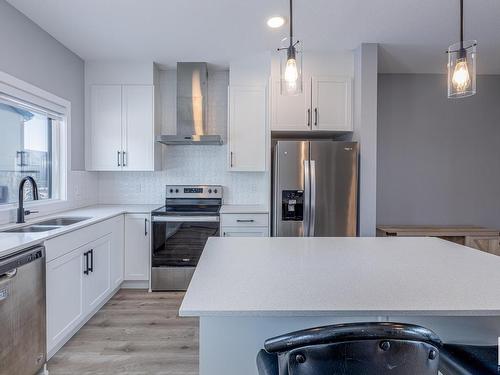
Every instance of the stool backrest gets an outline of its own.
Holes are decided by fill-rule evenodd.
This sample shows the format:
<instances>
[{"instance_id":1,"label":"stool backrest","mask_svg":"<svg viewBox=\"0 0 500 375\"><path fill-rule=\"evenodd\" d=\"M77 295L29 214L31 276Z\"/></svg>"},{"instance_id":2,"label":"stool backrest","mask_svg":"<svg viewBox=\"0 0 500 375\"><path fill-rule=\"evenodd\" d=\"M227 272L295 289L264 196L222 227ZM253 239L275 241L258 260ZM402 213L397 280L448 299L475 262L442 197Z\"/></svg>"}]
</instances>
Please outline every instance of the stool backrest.
<instances>
[{"instance_id":1,"label":"stool backrest","mask_svg":"<svg viewBox=\"0 0 500 375\"><path fill-rule=\"evenodd\" d=\"M436 334L429 330L420 326L397 323L378 323L353 323L319 327L291 333L266 340L264 347L267 352L277 354L279 371L279 375L363 374L381 374L404 375L410 374L429 375L436 375L438 372L440 340Z\"/></svg>"}]
</instances>

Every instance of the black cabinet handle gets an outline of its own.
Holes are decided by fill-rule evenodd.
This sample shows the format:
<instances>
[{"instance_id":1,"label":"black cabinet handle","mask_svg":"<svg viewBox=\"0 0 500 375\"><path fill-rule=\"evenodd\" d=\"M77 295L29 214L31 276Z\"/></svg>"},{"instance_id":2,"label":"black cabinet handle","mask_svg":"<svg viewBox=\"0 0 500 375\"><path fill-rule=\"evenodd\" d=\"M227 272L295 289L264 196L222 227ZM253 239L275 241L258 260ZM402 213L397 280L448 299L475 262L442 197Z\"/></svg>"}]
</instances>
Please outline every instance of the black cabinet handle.
<instances>
[{"instance_id":1,"label":"black cabinet handle","mask_svg":"<svg viewBox=\"0 0 500 375\"><path fill-rule=\"evenodd\" d=\"M95 271L94 270L94 262L93 249L92 249L89 251L90 255L90 262L91 264L89 270L91 272Z\"/></svg>"},{"instance_id":2,"label":"black cabinet handle","mask_svg":"<svg viewBox=\"0 0 500 375\"><path fill-rule=\"evenodd\" d=\"M148 220L146 217L144 220L144 235L147 236L148 234L147 226Z\"/></svg>"},{"instance_id":3,"label":"black cabinet handle","mask_svg":"<svg viewBox=\"0 0 500 375\"><path fill-rule=\"evenodd\" d=\"M89 256L88 258L89 253L88 251L83 254L85 258L85 267L84 274L87 275L89 274Z\"/></svg>"},{"instance_id":4,"label":"black cabinet handle","mask_svg":"<svg viewBox=\"0 0 500 375\"><path fill-rule=\"evenodd\" d=\"M119 151L117 151L117 166L120 167L121 165L120 160L120 156L121 152Z\"/></svg>"},{"instance_id":5,"label":"black cabinet handle","mask_svg":"<svg viewBox=\"0 0 500 375\"><path fill-rule=\"evenodd\" d=\"M236 221L239 223L250 223L254 222L254 219L237 219Z\"/></svg>"},{"instance_id":6,"label":"black cabinet handle","mask_svg":"<svg viewBox=\"0 0 500 375\"><path fill-rule=\"evenodd\" d=\"M315 118L314 125L317 126L318 122L318 110L316 107L314 110L315 114Z\"/></svg>"}]
</instances>

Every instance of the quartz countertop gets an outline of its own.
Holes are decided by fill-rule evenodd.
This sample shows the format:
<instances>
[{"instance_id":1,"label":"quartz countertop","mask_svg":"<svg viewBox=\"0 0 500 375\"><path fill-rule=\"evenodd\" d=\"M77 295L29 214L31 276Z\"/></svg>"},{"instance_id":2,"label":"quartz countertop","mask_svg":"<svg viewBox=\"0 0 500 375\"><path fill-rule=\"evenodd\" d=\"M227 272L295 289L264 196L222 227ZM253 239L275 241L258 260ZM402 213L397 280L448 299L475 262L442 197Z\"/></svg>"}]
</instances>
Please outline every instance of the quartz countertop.
<instances>
[{"instance_id":1,"label":"quartz countertop","mask_svg":"<svg viewBox=\"0 0 500 375\"><path fill-rule=\"evenodd\" d=\"M181 306L180 316L298 316L337 315L341 316L388 315L483 316L500 315L500 257L436 238L395 237L335 238L209 238Z\"/></svg>"},{"instance_id":2,"label":"quartz countertop","mask_svg":"<svg viewBox=\"0 0 500 375\"><path fill-rule=\"evenodd\" d=\"M11 254L20 250L26 248L42 243L46 240L84 227L126 213L148 213L162 205L96 205L60 212L44 217L38 217L32 220L27 220L26 224L8 224L0 227L0 258L1 257ZM48 231L33 233L6 233L1 231L17 227L31 225L55 217L90 217L90 219L71 225Z\"/></svg>"},{"instance_id":3,"label":"quartz countertop","mask_svg":"<svg viewBox=\"0 0 500 375\"><path fill-rule=\"evenodd\" d=\"M265 214L269 213L269 208L264 205L252 205L246 204L248 205L232 204L223 204L220 210L220 214L261 214L259 213Z\"/></svg>"}]
</instances>

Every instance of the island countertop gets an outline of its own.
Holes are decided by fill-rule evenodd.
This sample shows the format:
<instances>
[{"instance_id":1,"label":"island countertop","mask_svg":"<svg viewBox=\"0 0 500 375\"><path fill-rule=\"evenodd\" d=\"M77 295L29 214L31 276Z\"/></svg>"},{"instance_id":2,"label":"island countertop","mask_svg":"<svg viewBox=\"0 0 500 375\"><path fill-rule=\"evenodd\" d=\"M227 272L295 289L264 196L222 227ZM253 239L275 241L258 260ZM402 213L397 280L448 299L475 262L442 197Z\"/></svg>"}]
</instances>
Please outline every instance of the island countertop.
<instances>
[{"instance_id":1,"label":"island countertop","mask_svg":"<svg viewBox=\"0 0 500 375\"><path fill-rule=\"evenodd\" d=\"M180 309L180 316L304 316L331 315L348 316L379 315L500 316L500 257L435 238L395 237L360 238L209 238Z\"/></svg>"}]
</instances>

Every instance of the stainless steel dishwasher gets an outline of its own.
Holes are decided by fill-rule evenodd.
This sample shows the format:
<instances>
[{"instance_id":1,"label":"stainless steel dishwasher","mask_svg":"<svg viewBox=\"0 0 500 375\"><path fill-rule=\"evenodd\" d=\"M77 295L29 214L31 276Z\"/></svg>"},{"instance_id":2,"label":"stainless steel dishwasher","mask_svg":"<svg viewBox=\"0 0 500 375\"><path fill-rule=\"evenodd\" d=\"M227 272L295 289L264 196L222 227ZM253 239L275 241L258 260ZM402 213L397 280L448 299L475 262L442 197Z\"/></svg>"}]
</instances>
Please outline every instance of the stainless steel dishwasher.
<instances>
[{"instance_id":1,"label":"stainless steel dishwasher","mask_svg":"<svg viewBox=\"0 0 500 375\"><path fill-rule=\"evenodd\" d=\"M29 375L37 373L44 365L46 361L46 325L45 292L45 252L43 247L37 246L0 259L0 374L24 374Z\"/></svg>"}]
</instances>

